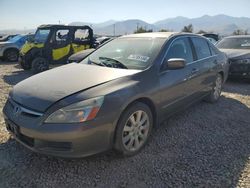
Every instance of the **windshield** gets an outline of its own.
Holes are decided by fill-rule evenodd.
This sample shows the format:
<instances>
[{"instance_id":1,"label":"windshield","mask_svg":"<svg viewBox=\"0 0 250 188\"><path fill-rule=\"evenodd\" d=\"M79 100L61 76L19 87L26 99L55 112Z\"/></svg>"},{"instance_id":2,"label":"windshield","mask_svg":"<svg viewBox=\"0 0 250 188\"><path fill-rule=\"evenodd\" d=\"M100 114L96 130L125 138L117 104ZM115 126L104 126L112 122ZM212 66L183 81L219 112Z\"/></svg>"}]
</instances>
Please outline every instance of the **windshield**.
<instances>
[{"instance_id":1,"label":"windshield","mask_svg":"<svg viewBox=\"0 0 250 188\"><path fill-rule=\"evenodd\" d=\"M18 35L14 37L9 40L8 41L8 42L15 43L24 36Z\"/></svg>"},{"instance_id":2,"label":"windshield","mask_svg":"<svg viewBox=\"0 0 250 188\"><path fill-rule=\"evenodd\" d=\"M250 49L250 38L243 37L245 38L225 38L220 41L216 46L219 48L224 49Z\"/></svg>"},{"instance_id":3,"label":"windshield","mask_svg":"<svg viewBox=\"0 0 250 188\"><path fill-rule=\"evenodd\" d=\"M36 33L35 34L34 38L34 42L41 43L45 43L47 39L50 32L50 29L38 29Z\"/></svg>"},{"instance_id":4,"label":"windshield","mask_svg":"<svg viewBox=\"0 0 250 188\"><path fill-rule=\"evenodd\" d=\"M106 44L98 49L93 53L82 61L81 63L92 64L96 64L101 66L105 66L109 67L118 68L137 69L142 70L150 66L155 58L158 54L162 46L166 39L160 38L117 38Z\"/></svg>"}]
</instances>

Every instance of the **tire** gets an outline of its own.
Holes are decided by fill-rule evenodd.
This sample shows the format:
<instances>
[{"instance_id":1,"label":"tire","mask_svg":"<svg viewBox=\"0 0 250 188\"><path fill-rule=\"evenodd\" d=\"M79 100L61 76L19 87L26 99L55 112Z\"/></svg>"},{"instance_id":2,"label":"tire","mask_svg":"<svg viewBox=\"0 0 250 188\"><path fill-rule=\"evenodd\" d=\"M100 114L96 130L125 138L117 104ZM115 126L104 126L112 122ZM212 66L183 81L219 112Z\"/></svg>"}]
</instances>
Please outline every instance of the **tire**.
<instances>
[{"instance_id":1,"label":"tire","mask_svg":"<svg viewBox=\"0 0 250 188\"><path fill-rule=\"evenodd\" d=\"M20 63L21 67L25 70L30 70L31 68L31 63L28 61L21 61Z\"/></svg>"},{"instance_id":2,"label":"tire","mask_svg":"<svg viewBox=\"0 0 250 188\"><path fill-rule=\"evenodd\" d=\"M152 113L149 107L143 103L137 102L125 110L122 114L118 122L115 137L115 146L114 146L117 151L124 156L132 156L138 153L145 145L147 143L151 133L153 125L153 118ZM141 113L140 124L137 120L137 119Z\"/></svg>"},{"instance_id":3,"label":"tire","mask_svg":"<svg viewBox=\"0 0 250 188\"><path fill-rule=\"evenodd\" d=\"M218 73L216 77L216 79L214 83L213 89L212 89L210 94L205 98L205 102L206 101L210 103L214 103L217 102L221 94L222 87L223 83L223 79L222 75Z\"/></svg>"},{"instance_id":4,"label":"tire","mask_svg":"<svg viewBox=\"0 0 250 188\"><path fill-rule=\"evenodd\" d=\"M40 57L35 58L32 62L32 64L31 68L33 73L35 74L45 71L49 69L49 65L48 61L44 58Z\"/></svg>"},{"instance_id":5,"label":"tire","mask_svg":"<svg viewBox=\"0 0 250 188\"><path fill-rule=\"evenodd\" d=\"M14 62L18 61L19 55L19 51L16 49L9 49L5 51L4 54L4 58L5 60L10 62Z\"/></svg>"}]
</instances>

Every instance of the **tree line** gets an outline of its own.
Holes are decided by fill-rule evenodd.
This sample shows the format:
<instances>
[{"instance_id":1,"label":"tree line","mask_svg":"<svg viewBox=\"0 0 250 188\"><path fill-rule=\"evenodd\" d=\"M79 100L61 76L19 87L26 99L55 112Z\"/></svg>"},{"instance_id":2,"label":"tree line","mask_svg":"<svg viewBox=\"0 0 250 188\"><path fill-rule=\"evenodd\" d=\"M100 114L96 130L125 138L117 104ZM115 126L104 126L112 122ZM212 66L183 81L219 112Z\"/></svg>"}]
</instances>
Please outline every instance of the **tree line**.
<instances>
[{"instance_id":1,"label":"tree line","mask_svg":"<svg viewBox=\"0 0 250 188\"><path fill-rule=\"evenodd\" d=\"M141 26L142 27L138 27L137 30L134 31L134 33L144 33L153 32L153 29L147 29ZM180 31L182 32L193 33L194 31L193 25L191 24L188 25L183 27L184 28ZM238 30L236 30L231 34L234 35L249 35L248 30L236 29ZM203 30L200 30L196 33L199 34L211 33L212 32L208 32ZM173 30L164 29L160 29L159 32L170 32Z\"/></svg>"}]
</instances>

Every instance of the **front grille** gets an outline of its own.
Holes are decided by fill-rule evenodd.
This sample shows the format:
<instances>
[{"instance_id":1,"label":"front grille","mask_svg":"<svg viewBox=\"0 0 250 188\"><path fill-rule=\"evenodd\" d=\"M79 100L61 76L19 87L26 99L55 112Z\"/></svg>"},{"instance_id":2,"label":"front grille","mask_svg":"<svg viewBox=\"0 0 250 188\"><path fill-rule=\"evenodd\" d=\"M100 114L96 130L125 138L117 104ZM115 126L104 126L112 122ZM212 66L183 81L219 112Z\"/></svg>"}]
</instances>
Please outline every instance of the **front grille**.
<instances>
[{"instance_id":1,"label":"front grille","mask_svg":"<svg viewBox=\"0 0 250 188\"><path fill-rule=\"evenodd\" d=\"M31 110L24 107L18 104L14 101L12 99L8 99L7 104L8 106L9 104L10 109L14 114L15 115L21 115L35 118L40 117L43 115L42 113Z\"/></svg>"}]
</instances>

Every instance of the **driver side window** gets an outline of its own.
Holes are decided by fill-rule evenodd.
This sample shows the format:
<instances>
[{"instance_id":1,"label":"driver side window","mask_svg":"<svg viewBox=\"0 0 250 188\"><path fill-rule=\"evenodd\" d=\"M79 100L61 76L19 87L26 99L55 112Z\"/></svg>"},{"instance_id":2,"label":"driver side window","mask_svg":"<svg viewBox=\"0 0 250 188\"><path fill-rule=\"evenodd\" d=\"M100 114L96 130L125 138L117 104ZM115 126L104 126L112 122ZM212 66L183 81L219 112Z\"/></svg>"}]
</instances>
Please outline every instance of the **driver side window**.
<instances>
[{"instance_id":1,"label":"driver side window","mask_svg":"<svg viewBox=\"0 0 250 188\"><path fill-rule=\"evenodd\" d=\"M186 37L181 37L183 38L176 39L171 45L168 51L165 59L168 60L172 58L181 58L186 60L187 64L193 61L194 60L193 57L192 49L190 45L189 39Z\"/></svg>"}]
</instances>

